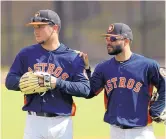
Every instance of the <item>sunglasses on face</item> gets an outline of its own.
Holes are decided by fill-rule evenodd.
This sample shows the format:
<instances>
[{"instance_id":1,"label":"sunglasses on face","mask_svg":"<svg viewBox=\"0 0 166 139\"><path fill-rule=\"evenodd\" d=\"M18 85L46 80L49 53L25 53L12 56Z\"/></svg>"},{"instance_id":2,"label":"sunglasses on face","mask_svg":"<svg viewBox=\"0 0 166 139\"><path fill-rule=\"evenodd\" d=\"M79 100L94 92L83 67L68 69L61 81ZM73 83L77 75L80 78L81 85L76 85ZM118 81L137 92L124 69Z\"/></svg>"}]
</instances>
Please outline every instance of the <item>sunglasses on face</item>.
<instances>
[{"instance_id":1,"label":"sunglasses on face","mask_svg":"<svg viewBox=\"0 0 166 139\"><path fill-rule=\"evenodd\" d=\"M105 38L112 42L114 42L118 40L123 40L125 38L118 38L114 36L109 36L111 37L107 37Z\"/></svg>"},{"instance_id":2,"label":"sunglasses on face","mask_svg":"<svg viewBox=\"0 0 166 139\"><path fill-rule=\"evenodd\" d=\"M46 18L40 17L33 17L32 19L31 17L31 22L48 22L50 26L51 25L55 25L55 23L51 20Z\"/></svg>"}]
</instances>

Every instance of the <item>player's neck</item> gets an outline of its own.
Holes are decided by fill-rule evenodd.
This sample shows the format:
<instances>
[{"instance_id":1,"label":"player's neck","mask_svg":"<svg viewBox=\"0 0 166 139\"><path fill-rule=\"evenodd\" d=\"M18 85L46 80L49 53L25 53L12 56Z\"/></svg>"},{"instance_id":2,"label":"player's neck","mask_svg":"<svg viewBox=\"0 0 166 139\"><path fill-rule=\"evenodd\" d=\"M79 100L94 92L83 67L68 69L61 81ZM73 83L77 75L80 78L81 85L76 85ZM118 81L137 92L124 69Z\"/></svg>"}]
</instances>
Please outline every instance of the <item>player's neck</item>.
<instances>
[{"instance_id":1,"label":"player's neck","mask_svg":"<svg viewBox=\"0 0 166 139\"><path fill-rule=\"evenodd\" d=\"M129 59L130 59L130 58L132 54L131 50L129 48L128 50L121 53L115 56L115 59L118 61L125 61Z\"/></svg>"},{"instance_id":2,"label":"player's neck","mask_svg":"<svg viewBox=\"0 0 166 139\"><path fill-rule=\"evenodd\" d=\"M50 39L49 41L42 45L43 48L47 50L51 51L55 50L59 47L60 43L58 39Z\"/></svg>"}]
</instances>

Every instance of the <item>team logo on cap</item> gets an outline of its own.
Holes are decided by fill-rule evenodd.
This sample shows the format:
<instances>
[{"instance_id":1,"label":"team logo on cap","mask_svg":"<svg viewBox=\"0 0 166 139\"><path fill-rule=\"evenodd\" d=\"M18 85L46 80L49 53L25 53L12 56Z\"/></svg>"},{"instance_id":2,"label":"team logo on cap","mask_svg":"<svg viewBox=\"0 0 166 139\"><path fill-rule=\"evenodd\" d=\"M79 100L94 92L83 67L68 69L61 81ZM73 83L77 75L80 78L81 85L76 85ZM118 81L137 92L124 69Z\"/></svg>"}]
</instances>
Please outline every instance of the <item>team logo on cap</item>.
<instances>
[{"instance_id":1,"label":"team logo on cap","mask_svg":"<svg viewBox=\"0 0 166 139\"><path fill-rule=\"evenodd\" d=\"M109 27L107 32L110 33L114 30L114 25L112 23Z\"/></svg>"},{"instance_id":2,"label":"team logo on cap","mask_svg":"<svg viewBox=\"0 0 166 139\"><path fill-rule=\"evenodd\" d=\"M39 17L40 15L40 13L38 11L36 14L35 12L35 17Z\"/></svg>"}]
</instances>

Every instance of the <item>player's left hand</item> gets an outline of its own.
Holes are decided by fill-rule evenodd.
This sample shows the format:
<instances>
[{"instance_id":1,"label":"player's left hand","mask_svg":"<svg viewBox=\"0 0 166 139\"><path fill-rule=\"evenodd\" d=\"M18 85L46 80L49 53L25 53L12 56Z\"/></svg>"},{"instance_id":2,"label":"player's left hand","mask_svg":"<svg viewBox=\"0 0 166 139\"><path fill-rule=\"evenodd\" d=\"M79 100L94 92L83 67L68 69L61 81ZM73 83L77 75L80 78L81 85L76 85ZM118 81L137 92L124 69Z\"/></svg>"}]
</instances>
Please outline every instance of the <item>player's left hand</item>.
<instances>
[{"instance_id":1,"label":"player's left hand","mask_svg":"<svg viewBox=\"0 0 166 139\"><path fill-rule=\"evenodd\" d=\"M166 109L164 109L160 115L156 117L152 117L152 120L157 123L164 123L166 126Z\"/></svg>"},{"instance_id":2,"label":"player's left hand","mask_svg":"<svg viewBox=\"0 0 166 139\"><path fill-rule=\"evenodd\" d=\"M74 51L79 54L80 57L82 57L85 65L85 69L89 69L90 67L89 61L88 54L85 53L77 50Z\"/></svg>"},{"instance_id":3,"label":"player's left hand","mask_svg":"<svg viewBox=\"0 0 166 139\"><path fill-rule=\"evenodd\" d=\"M56 86L56 77L54 77L49 74L45 72L28 72L24 74L20 79L19 85L21 92L23 92L25 94L31 94L45 92L49 90L50 89L54 89Z\"/></svg>"},{"instance_id":4,"label":"player's left hand","mask_svg":"<svg viewBox=\"0 0 166 139\"><path fill-rule=\"evenodd\" d=\"M34 76L35 74L38 78L39 76L39 81L40 85L43 85L44 87L44 75L47 74L48 76L48 73L42 72L34 72ZM57 78L53 76L49 75L51 79L50 81L50 85L53 90L56 86L56 80Z\"/></svg>"}]
</instances>

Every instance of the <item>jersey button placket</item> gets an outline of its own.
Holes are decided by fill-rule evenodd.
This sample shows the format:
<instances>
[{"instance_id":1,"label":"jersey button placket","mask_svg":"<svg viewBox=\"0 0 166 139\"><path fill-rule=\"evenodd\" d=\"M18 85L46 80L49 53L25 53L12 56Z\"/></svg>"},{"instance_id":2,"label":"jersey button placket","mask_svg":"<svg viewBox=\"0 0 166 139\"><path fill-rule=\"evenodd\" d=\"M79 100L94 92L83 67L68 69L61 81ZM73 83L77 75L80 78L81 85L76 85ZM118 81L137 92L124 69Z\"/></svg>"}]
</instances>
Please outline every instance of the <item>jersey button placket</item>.
<instances>
[{"instance_id":1,"label":"jersey button placket","mask_svg":"<svg viewBox=\"0 0 166 139\"><path fill-rule=\"evenodd\" d=\"M122 67L123 66L120 67L121 71L120 74L121 72L121 76L123 74Z\"/></svg>"},{"instance_id":2,"label":"jersey button placket","mask_svg":"<svg viewBox=\"0 0 166 139\"><path fill-rule=\"evenodd\" d=\"M121 76L123 74L122 69L121 65L120 67L119 65L119 71Z\"/></svg>"}]
</instances>

